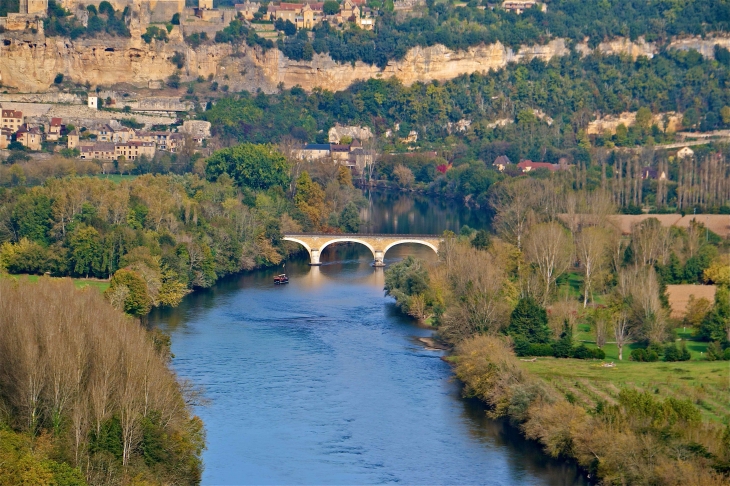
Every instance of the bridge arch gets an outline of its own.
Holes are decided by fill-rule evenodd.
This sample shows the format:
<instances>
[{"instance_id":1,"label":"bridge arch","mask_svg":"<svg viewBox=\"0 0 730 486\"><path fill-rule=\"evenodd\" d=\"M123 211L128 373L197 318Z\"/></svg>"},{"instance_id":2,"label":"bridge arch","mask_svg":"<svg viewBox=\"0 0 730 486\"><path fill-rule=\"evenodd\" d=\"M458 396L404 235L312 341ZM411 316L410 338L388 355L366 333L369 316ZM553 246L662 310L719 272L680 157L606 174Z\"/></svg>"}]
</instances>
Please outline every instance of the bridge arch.
<instances>
[{"instance_id":1,"label":"bridge arch","mask_svg":"<svg viewBox=\"0 0 730 486\"><path fill-rule=\"evenodd\" d=\"M301 245L311 254L312 249L311 248L305 241L291 237L284 237L283 240L285 241L289 241L297 243Z\"/></svg>"},{"instance_id":2,"label":"bridge arch","mask_svg":"<svg viewBox=\"0 0 730 486\"><path fill-rule=\"evenodd\" d=\"M406 243L412 243L424 245L432 249L438 255L438 247L427 241L418 239L405 239L403 240L395 241L386 246L383 251L383 255L385 255L389 249L394 246Z\"/></svg>"},{"instance_id":3,"label":"bridge arch","mask_svg":"<svg viewBox=\"0 0 730 486\"><path fill-rule=\"evenodd\" d=\"M443 238L436 235L409 235L387 234L341 234L337 235L310 233L285 234L283 240L297 243L303 246L310 254L310 265L320 265L320 256L322 251L330 245L341 242L357 243L367 247L374 256L374 266L379 267L384 266L384 255L393 246L405 243L413 243L423 245L428 247L438 254L438 245Z\"/></svg>"},{"instance_id":4,"label":"bridge arch","mask_svg":"<svg viewBox=\"0 0 730 486\"><path fill-rule=\"evenodd\" d=\"M374 247L365 241L355 238L337 238L328 241L322 245L321 245L319 249L320 253L327 247L332 244L342 242L346 242L357 243L366 246L370 250L373 255L374 259L376 255L376 251Z\"/></svg>"}]
</instances>

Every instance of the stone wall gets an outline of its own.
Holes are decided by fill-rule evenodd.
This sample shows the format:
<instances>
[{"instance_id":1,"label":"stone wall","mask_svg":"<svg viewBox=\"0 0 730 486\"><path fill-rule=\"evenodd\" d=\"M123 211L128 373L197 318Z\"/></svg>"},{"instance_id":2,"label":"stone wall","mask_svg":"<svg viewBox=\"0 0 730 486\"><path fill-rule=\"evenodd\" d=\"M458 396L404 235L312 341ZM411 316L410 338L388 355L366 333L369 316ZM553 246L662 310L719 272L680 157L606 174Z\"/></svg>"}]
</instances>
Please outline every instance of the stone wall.
<instances>
[{"instance_id":1,"label":"stone wall","mask_svg":"<svg viewBox=\"0 0 730 486\"><path fill-rule=\"evenodd\" d=\"M85 126L89 128L97 128L105 124L109 124L111 120L121 120L125 118L133 118L138 122L151 126L156 124L167 125L174 122L176 118L157 115L134 114L96 110L89 108L85 105L72 105L29 103L14 103L2 103L3 109L13 109L22 111L24 116L29 123L38 124L46 124L54 117L62 118L64 124L72 124L76 126Z\"/></svg>"},{"instance_id":2,"label":"stone wall","mask_svg":"<svg viewBox=\"0 0 730 486\"><path fill-rule=\"evenodd\" d=\"M0 93L0 103L12 102L19 103L43 103L66 104L86 104L86 98L76 94L55 92L48 92L46 93L32 93L26 94Z\"/></svg>"}]
</instances>

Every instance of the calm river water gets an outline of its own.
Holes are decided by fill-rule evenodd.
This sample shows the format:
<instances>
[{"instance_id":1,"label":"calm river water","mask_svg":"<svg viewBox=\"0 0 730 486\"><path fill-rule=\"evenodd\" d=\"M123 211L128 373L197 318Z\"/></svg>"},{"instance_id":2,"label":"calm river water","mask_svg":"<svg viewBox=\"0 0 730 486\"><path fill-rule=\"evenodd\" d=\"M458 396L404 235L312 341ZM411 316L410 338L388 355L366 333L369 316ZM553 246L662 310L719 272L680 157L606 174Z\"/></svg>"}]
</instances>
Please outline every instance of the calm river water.
<instances>
[{"instance_id":1,"label":"calm river water","mask_svg":"<svg viewBox=\"0 0 730 486\"><path fill-rule=\"evenodd\" d=\"M324 250L321 267L309 267L305 259L286 262L290 285L274 286L271 278L282 269L251 272L221 282L213 288L189 295L179 308L155 312L150 320L172 335L173 365L179 375L203 387L210 404L195 410L205 422L208 447L204 454L204 484L363 484L396 482L406 484L491 484L578 485L585 484L573 465L547 458L534 443L526 441L504 423L488 420L480 403L463 399L448 365L440 359L442 351L426 351L416 338L432 334L398 312L392 300L383 296L384 270L370 267L372 256L367 249L347 245ZM449 202L433 202L419 196L373 193L363 216L369 218L368 233L439 233L445 229L457 231L464 224L478 228L487 223L480 215ZM411 254L426 258L436 258L431 249L403 244L386 253L386 264Z\"/></svg>"}]
</instances>

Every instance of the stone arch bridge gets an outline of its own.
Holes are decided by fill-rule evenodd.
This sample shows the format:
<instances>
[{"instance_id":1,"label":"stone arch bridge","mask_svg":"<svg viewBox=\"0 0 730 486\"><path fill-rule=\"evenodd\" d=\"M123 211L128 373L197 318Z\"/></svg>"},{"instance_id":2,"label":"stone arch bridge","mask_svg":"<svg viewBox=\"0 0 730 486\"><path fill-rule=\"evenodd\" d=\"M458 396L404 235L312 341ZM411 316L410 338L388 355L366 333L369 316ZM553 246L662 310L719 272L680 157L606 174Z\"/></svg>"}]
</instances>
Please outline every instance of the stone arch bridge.
<instances>
[{"instance_id":1,"label":"stone arch bridge","mask_svg":"<svg viewBox=\"0 0 730 486\"><path fill-rule=\"evenodd\" d=\"M293 233L284 235L283 240L295 242L301 245L310 253L310 265L320 265L320 256L322 251L331 244L342 242L350 242L362 244L372 251L375 266L385 266L383 261L385 253L393 246L405 243L414 243L424 245L438 253L438 247L443 238L438 235L385 234L341 234Z\"/></svg>"}]
</instances>

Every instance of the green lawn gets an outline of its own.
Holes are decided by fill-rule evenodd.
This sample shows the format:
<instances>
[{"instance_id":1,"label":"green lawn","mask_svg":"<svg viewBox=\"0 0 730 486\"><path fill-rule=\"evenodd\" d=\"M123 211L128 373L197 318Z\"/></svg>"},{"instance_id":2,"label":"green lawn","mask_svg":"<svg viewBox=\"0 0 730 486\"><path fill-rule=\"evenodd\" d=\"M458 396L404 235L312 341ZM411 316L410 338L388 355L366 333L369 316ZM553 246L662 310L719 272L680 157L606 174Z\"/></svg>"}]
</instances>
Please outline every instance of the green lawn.
<instances>
[{"instance_id":1,"label":"green lawn","mask_svg":"<svg viewBox=\"0 0 730 486\"><path fill-rule=\"evenodd\" d=\"M98 289L100 292L104 292L109 286L109 282L93 279L71 278L75 286L80 289L82 288L89 287ZM20 281L37 282L40 276L36 275L30 275L24 274L18 275L0 274L1 277L12 278ZM71 277L62 277L66 279ZM53 279L57 277L49 277Z\"/></svg>"},{"instance_id":2,"label":"green lawn","mask_svg":"<svg viewBox=\"0 0 730 486\"><path fill-rule=\"evenodd\" d=\"M524 362L525 368L544 379L565 395L570 400L592 408L600 401L614 402L620 389L626 387L635 388L659 395L691 400L696 404L707 419L719 421L730 421L730 362L724 361L709 362L703 361L639 363L625 360L606 359L615 363L615 367L607 368L602 366L603 361L547 358L539 358L534 362Z\"/></svg>"},{"instance_id":3,"label":"green lawn","mask_svg":"<svg viewBox=\"0 0 730 486\"><path fill-rule=\"evenodd\" d=\"M565 292L571 298L577 300L582 304L583 300L584 280L584 274L579 272L571 272L563 275L557 280L558 292L560 296L565 295ZM603 304L605 300L605 295L598 293L593 293L593 300L588 303Z\"/></svg>"},{"instance_id":4,"label":"green lawn","mask_svg":"<svg viewBox=\"0 0 730 486\"><path fill-rule=\"evenodd\" d=\"M97 174L96 177L102 179L107 179L112 181L116 183L119 183L123 181L129 181L135 179L138 175L130 175L110 174Z\"/></svg>"}]
</instances>

